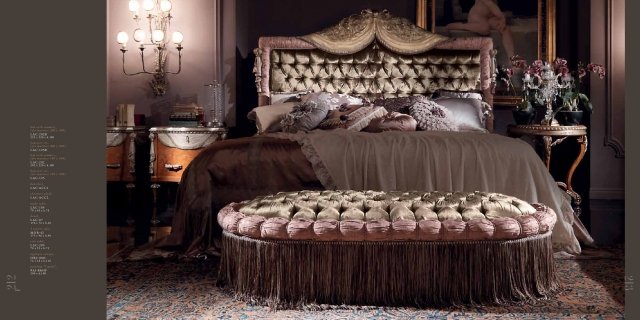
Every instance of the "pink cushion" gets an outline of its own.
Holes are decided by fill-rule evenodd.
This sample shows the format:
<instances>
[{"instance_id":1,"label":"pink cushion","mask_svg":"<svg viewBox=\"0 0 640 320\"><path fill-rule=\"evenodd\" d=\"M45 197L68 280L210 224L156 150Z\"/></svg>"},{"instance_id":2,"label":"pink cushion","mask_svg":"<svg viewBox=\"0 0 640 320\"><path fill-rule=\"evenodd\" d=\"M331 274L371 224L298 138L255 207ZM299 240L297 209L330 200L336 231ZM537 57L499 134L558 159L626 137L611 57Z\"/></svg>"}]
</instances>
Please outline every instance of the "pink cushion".
<instances>
[{"instance_id":1,"label":"pink cushion","mask_svg":"<svg viewBox=\"0 0 640 320\"><path fill-rule=\"evenodd\" d=\"M365 222L361 220L344 220L340 222L340 231L342 236L341 240L350 241L360 241L365 239L366 231Z\"/></svg>"},{"instance_id":2,"label":"pink cushion","mask_svg":"<svg viewBox=\"0 0 640 320\"><path fill-rule=\"evenodd\" d=\"M290 220L285 218L280 217L271 218L266 220L261 226L261 238L282 239L287 239L289 238L287 230L287 226Z\"/></svg>"},{"instance_id":3,"label":"pink cushion","mask_svg":"<svg viewBox=\"0 0 640 320\"><path fill-rule=\"evenodd\" d=\"M287 232L290 239L297 240L310 240L315 238L314 225L314 220L308 219L294 219L287 225Z\"/></svg>"},{"instance_id":4,"label":"pink cushion","mask_svg":"<svg viewBox=\"0 0 640 320\"><path fill-rule=\"evenodd\" d=\"M319 220L314 223L314 231L316 235L316 240L326 241L330 241L339 240L341 236L339 229L339 225L337 220L331 220L325 219L327 220Z\"/></svg>"},{"instance_id":5,"label":"pink cushion","mask_svg":"<svg viewBox=\"0 0 640 320\"><path fill-rule=\"evenodd\" d=\"M469 193L459 192L418 192L336 191L328 190L312 193L308 191L281 193L240 203L231 203L220 211L217 218L218 222L225 231L254 238L288 240L351 241L375 241L406 240L427 241L500 240L520 239L550 232L558 219L552 209L540 204L529 204L519 199L502 194L478 192ZM289 217L264 215L262 207L281 206L285 204L295 209Z\"/></svg>"}]
</instances>

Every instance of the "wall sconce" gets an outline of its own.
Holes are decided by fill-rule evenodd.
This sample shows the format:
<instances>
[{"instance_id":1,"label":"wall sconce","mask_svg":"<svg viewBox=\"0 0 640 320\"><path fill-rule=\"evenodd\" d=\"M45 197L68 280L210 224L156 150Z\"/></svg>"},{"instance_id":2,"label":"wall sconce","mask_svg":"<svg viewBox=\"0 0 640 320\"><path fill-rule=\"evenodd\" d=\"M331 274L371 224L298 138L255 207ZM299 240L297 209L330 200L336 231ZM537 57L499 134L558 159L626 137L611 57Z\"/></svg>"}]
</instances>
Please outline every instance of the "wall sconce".
<instances>
[{"instance_id":1,"label":"wall sconce","mask_svg":"<svg viewBox=\"0 0 640 320\"><path fill-rule=\"evenodd\" d=\"M170 0L142 0L142 6L138 0L131 0L129 3L129 11L133 14L133 18L137 26L133 33L133 40L139 44L139 47L142 67L142 71L132 73L128 73L125 68L125 54L127 51L126 46L130 36L127 33L122 31L117 34L117 41L121 46L123 69L123 73L127 75L150 74L153 78L150 82L152 91L155 96L161 96L165 94L168 88L168 83L167 74L178 74L181 70L181 55L183 34L177 31L172 34L172 41L176 46L178 53L178 70L174 72L170 72L166 70L167 46L169 42L168 35L170 29L170 25L172 4ZM155 64L153 71L148 71L145 62L144 51L147 46L153 47ZM140 26L141 22L145 17L148 22L144 29Z\"/></svg>"}]
</instances>

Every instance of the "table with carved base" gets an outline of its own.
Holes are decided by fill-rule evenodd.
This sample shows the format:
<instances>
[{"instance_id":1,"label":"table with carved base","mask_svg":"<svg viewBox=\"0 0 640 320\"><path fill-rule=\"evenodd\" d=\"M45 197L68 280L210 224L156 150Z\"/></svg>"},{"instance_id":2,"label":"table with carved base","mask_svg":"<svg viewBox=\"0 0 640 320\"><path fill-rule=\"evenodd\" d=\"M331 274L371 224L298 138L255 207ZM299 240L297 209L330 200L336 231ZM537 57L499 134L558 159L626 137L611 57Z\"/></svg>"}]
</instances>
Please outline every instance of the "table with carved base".
<instances>
[{"instance_id":1,"label":"table with carved base","mask_svg":"<svg viewBox=\"0 0 640 320\"><path fill-rule=\"evenodd\" d=\"M161 186L160 183L170 182L179 183L181 179L183 171L189 164L202 150L213 142L226 139L228 128L192 127L153 127L149 129L149 137L151 142L149 172L151 175L151 185L153 201L152 221L151 222L154 226L159 222L157 219L157 204L158 190Z\"/></svg>"},{"instance_id":2,"label":"table with carved base","mask_svg":"<svg viewBox=\"0 0 640 320\"><path fill-rule=\"evenodd\" d=\"M118 127L108 126L106 130L106 178L107 182L122 182L126 183L125 187L127 190L127 208L131 209L133 205L133 191L136 186L137 178L135 169L136 167L136 147L141 146L146 138L145 134L146 130L145 126L125 127ZM133 219L130 215L130 210L128 210L126 220L129 225L133 224Z\"/></svg>"},{"instance_id":3,"label":"table with carved base","mask_svg":"<svg viewBox=\"0 0 640 320\"><path fill-rule=\"evenodd\" d=\"M569 169L566 176L566 180L562 182L557 182L559 187L569 194L573 200L576 214L580 215L581 211L580 206L582 199L580 195L573 190L572 181L573 174L585 155L588 148L587 127L583 125L563 126L550 126L544 125L533 124L529 125L509 125L507 131L509 136L515 138L523 136L528 136L541 139L544 147L542 157L545 164L548 170L550 170L552 147L561 143L566 139L570 137L575 137L580 149L575 159Z\"/></svg>"}]
</instances>

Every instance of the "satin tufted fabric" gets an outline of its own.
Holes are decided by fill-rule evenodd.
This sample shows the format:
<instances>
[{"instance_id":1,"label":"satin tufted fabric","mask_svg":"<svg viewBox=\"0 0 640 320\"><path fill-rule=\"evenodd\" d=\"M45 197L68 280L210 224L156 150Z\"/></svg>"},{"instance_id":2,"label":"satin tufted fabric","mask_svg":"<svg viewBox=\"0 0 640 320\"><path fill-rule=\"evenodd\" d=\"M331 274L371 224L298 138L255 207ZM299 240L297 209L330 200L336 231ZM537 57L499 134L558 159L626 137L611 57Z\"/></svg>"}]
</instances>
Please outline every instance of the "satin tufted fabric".
<instances>
[{"instance_id":1,"label":"satin tufted fabric","mask_svg":"<svg viewBox=\"0 0 640 320\"><path fill-rule=\"evenodd\" d=\"M259 197L239 204L233 203L222 209L218 216L218 222L226 231L254 238L332 241L337 240L368 240L372 241L389 240L493 240L518 239L549 232L556 223L556 215L550 208L539 204L530 204L517 198L497 193L473 192L419 192L335 191L319 191L282 192L274 195Z\"/></svg>"},{"instance_id":2,"label":"satin tufted fabric","mask_svg":"<svg viewBox=\"0 0 640 320\"><path fill-rule=\"evenodd\" d=\"M480 50L432 50L422 54L407 56L391 52L381 47L371 46L364 50L350 55L336 55L318 50L304 50L272 49L270 59L270 87L272 91L293 92L305 90L335 92L361 96L372 100L380 96L389 97L417 95L429 95L439 89L462 91L480 90Z\"/></svg>"}]
</instances>

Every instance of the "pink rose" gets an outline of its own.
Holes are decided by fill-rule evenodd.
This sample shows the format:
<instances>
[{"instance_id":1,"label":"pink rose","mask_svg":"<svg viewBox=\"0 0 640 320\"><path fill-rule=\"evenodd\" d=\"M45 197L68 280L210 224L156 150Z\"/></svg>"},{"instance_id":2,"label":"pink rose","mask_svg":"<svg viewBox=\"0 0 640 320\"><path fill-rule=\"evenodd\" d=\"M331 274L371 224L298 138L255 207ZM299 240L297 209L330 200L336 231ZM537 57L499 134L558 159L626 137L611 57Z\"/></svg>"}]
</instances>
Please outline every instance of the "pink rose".
<instances>
[{"instance_id":1,"label":"pink rose","mask_svg":"<svg viewBox=\"0 0 640 320\"><path fill-rule=\"evenodd\" d=\"M556 67L557 68L566 67L567 63L567 60L558 57L558 58L555 59L553 63Z\"/></svg>"},{"instance_id":2,"label":"pink rose","mask_svg":"<svg viewBox=\"0 0 640 320\"><path fill-rule=\"evenodd\" d=\"M569 69L565 66L563 66L558 68L557 67L556 73L559 74L563 75L563 76L570 73Z\"/></svg>"}]
</instances>

